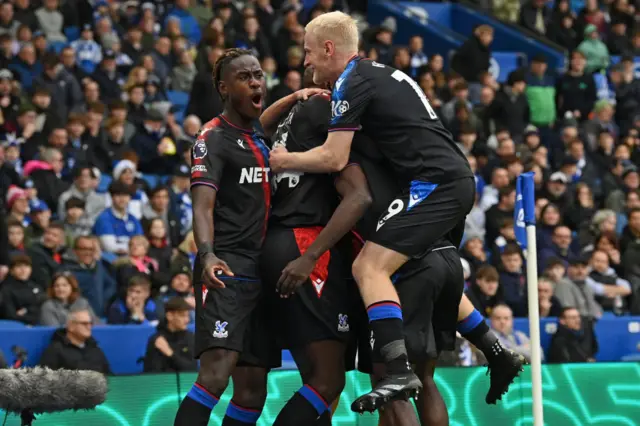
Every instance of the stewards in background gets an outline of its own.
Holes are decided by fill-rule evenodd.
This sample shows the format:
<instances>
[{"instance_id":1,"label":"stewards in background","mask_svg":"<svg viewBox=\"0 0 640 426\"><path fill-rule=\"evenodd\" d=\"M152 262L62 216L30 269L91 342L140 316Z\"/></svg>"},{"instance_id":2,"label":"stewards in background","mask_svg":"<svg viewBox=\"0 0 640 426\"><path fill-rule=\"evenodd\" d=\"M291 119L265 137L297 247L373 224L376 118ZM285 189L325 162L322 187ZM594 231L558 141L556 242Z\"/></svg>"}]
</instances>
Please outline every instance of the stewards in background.
<instances>
[{"instance_id":1,"label":"stewards in background","mask_svg":"<svg viewBox=\"0 0 640 426\"><path fill-rule=\"evenodd\" d=\"M110 374L110 368L106 357L92 336L93 321L91 312L85 310L71 311L65 328L58 329L53 335L51 343L45 350L40 360L40 365L54 369L89 370L100 372L104 374Z\"/></svg>"},{"instance_id":2,"label":"stewards in background","mask_svg":"<svg viewBox=\"0 0 640 426\"><path fill-rule=\"evenodd\" d=\"M144 372L197 371L197 362L194 358L194 334L187 330L190 318L191 305L182 298L174 297L165 304L165 321L158 326L158 331L149 340L146 351L144 365Z\"/></svg>"}]
</instances>

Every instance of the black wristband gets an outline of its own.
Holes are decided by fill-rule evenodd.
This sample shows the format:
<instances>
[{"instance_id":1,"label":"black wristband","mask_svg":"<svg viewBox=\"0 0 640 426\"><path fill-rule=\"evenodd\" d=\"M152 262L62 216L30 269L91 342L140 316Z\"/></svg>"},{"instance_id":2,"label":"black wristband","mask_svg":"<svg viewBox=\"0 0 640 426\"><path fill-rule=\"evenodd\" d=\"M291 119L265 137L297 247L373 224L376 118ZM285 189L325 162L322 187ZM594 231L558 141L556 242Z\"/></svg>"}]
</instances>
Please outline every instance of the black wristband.
<instances>
[{"instance_id":1,"label":"black wristband","mask_svg":"<svg viewBox=\"0 0 640 426\"><path fill-rule=\"evenodd\" d=\"M203 243L205 244L201 244L198 248L197 256L200 260L204 260L204 257L209 254L214 254L214 250L213 245L212 243Z\"/></svg>"}]
</instances>

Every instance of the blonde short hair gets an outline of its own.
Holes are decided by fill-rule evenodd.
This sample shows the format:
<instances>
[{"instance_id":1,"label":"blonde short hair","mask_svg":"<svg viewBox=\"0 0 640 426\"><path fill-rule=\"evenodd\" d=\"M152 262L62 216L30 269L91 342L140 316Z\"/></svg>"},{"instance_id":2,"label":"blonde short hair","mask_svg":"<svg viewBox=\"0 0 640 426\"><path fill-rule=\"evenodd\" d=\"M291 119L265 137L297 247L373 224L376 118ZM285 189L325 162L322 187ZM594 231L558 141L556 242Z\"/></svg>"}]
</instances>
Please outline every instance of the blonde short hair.
<instances>
[{"instance_id":1,"label":"blonde short hair","mask_svg":"<svg viewBox=\"0 0 640 426\"><path fill-rule=\"evenodd\" d=\"M337 49L348 53L353 52L357 52L359 39L358 29L355 20L350 16L340 11L336 11L319 15L306 25L306 32L312 34L316 37L333 41Z\"/></svg>"}]
</instances>

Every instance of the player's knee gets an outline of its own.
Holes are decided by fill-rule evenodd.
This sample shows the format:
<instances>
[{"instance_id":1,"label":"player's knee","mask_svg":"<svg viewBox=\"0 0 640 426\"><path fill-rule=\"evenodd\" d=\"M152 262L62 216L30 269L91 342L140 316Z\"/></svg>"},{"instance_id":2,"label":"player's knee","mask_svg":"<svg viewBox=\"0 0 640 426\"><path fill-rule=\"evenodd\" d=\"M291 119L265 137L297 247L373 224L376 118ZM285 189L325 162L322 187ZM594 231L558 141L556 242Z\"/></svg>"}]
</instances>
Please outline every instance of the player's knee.
<instances>
[{"instance_id":1,"label":"player's knee","mask_svg":"<svg viewBox=\"0 0 640 426\"><path fill-rule=\"evenodd\" d=\"M235 403L247 408L256 409L261 410L265 403L267 395L266 385L256 384L256 386L246 387L247 386L238 387L234 387L233 399Z\"/></svg>"},{"instance_id":2,"label":"player's knee","mask_svg":"<svg viewBox=\"0 0 640 426\"><path fill-rule=\"evenodd\" d=\"M345 374L332 374L325 371L322 374L315 377L309 383L323 398L326 401L332 402L338 398L344 389L346 383Z\"/></svg>"},{"instance_id":3,"label":"player's knee","mask_svg":"<svg viewBox=\"0 0 640 426\"><path fill-rule=\"evenodd\" d=\"M352 273L355 279L359 284L365 280L366 280L367 276L373 274L375 265L372 265L370 261L365 257L359 254L352 265Z\"/></svg>"},{"instance_id":4,"label":"player's knee","mask_svg":"<svg viewBox=\"0 0 640 426\"><path fill-rule=\"evenodd\" d=\"M221 395L227 387L229 383L230 374L222 368L201 368L199 372L197 382L205 388L209 392L214 395Z\"/></svg>"}]
</instances>

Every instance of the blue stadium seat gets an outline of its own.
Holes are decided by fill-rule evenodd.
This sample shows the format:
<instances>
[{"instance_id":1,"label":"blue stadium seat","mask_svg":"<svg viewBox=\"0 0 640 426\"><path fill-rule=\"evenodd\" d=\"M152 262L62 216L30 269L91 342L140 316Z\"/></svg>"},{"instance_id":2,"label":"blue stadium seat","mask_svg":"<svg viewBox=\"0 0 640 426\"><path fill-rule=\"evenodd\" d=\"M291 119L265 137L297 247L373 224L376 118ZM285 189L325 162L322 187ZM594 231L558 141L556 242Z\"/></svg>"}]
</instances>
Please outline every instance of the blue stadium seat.
<instances>
[{"instance_id":1,"label":"blue stadium seat","mask_svg":"<svg viewBox=\"0 0 640 426\"><path fill-rule=\"evenodd\" d=\"M64 29L64 33L67 38L69 43L70 43L80 38L80 28L76 26L71 26Z\"/></svg>"},{"instance_id":2,"label":"blue stadium seat","mask_svg":"<svg viewBox=\"0 0 640 426\"><path fill-rule=\"evenodd\" d=\"M185 111L183 110L179 110L174 113L175 119L177 123L182 124L185 117Z\"/></svg>"},{"instance_id":3,"label":"blue stadium seat","mask_svg":"<svg viewBox=\"0 0 640 426\"><path fill-rule=\"evenodd\" d=\"M102 173L100 182L96 190L99 193L106 193L108 189L109 185L110 185L113 179L110 175L104 174L103 175Z\"/></svg>"},{"instance_id":4,"label":"blue stadium seat","mask_svg":"<svg viewBox=\"0 0 640 426\"><path fill-rule=\"evenodd\" d=\"M173 91L168 91L167 94L168 99L173 105L181 107L186 108L187 105L189 100L189 94L185 92Z\"/></svg>"},{"instance_id":5,"label":"blue stadium seat","mask_svg":"<svg viewBox=\"0 0 640 426\"><path fill-rule=\"evenodd\" d=\"M147 183L150 188L154 188L160 184L161 182L161 177L157 175L146 174L142 174L141 176L143 180Z\"/></svg>"},{"instance_id":6,"label":"blue stadium seat","mask_svg":"<svg viewBox=\"0 0 640 426\"><path fill-rule=\"evenodd\" d=\"M16 321L10 320L0 320L0 329L23 329L27 327L24 323Z\"/></svg>"},{"instance_id":7,"label":"blue stadium seat","mask_svg":"<svg viewBox=\"0 0 640 426\"><path fill-rule=\"evenodd\" d=\"M63 48L67 46L67 43L65 42L50 42L48 46L48 50L55 52L57 54L59 54Z\"/></svg>"}]
</instances>

